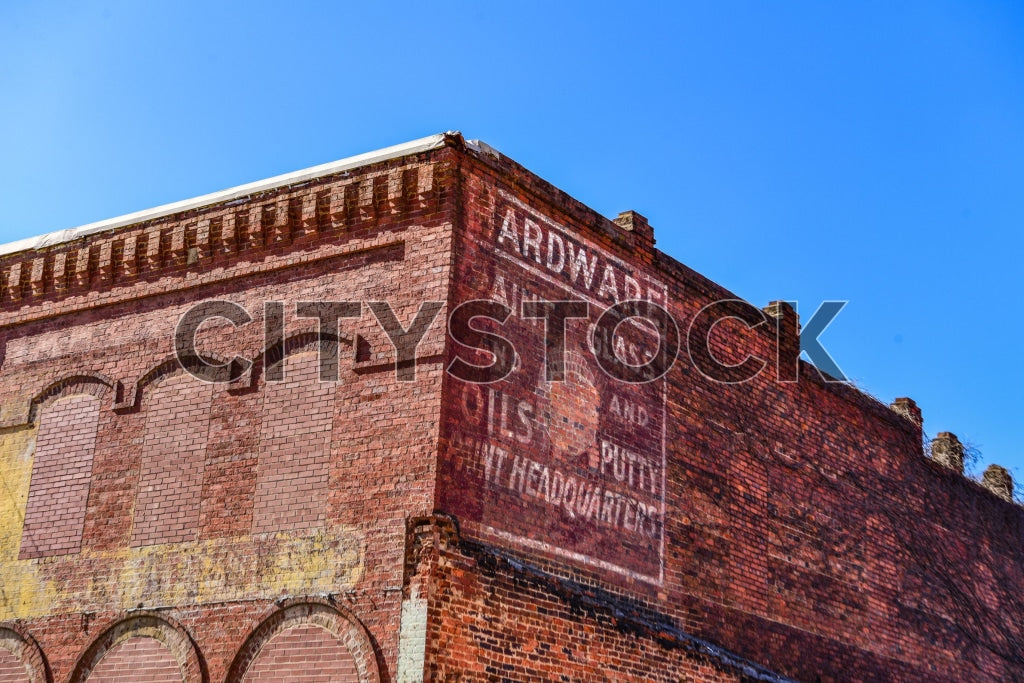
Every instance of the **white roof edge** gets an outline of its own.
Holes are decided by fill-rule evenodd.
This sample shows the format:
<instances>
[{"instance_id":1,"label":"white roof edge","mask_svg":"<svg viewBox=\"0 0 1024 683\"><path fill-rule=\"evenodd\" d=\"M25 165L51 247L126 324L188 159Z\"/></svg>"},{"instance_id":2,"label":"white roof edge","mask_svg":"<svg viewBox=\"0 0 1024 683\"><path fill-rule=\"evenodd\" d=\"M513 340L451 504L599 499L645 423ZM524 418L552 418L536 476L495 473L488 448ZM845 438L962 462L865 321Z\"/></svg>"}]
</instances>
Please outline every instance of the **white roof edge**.
<instances>
[{"instance_id":1,"label":"white roof edge","mask_svg":"<svg viewBox=\"0 0 1024 683\"><path fill-rule=\"evenodd\" d=\"M0 245L0 256L41 248L72 241L85 236L167 216L177 213L229 201L275 188L289 185L379 162L411 155L438 148L444 145L446 136L459 134L450 132L425 137L404 143L357 155L192 198L175 202L72 228L61 230Z\"/></svg>"}]
</instances>

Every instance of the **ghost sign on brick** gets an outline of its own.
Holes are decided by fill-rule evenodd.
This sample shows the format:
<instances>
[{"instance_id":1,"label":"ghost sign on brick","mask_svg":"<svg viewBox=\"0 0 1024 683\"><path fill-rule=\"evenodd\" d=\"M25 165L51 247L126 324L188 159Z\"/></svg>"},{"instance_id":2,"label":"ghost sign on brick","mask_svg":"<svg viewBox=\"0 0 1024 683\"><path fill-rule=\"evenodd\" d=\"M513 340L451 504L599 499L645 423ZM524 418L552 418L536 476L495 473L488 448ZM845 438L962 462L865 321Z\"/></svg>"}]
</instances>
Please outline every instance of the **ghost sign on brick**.
<instances>
[{"instance_id":1,"label":"ghost sign on brick","mask_svg":"<svg viewBox=\"0 0 1024 683\"><path fill-rule=\"evenodd\" d=\"M627 383L603 370L608 360L640 367L657 353L660 338L650 322L631 317L605 335L595 326L602 312L622 301L639 300L665 306L667 285L638 272L594 244L589 244L509 194L500 193L488 227L472 238L480 258L463 260L464 293L474 292L506 306L514 313L501 323L484 320L478 328L508 341L494 347L495 355L514 348L511 371L499 380L480 383L451 379L454 399L448 422L448 457L442 459L443 475L457 485L446 487L442 506L483 536L527 550L542 552L654 584L663 580L665 488L665 379ZM587 302L588 316L564 319L564 339L552 347L550 318L525 316L533 302ZM559 354L559 370L553 378L549 367L551 353Z\"/></svg>"}]
</instances>

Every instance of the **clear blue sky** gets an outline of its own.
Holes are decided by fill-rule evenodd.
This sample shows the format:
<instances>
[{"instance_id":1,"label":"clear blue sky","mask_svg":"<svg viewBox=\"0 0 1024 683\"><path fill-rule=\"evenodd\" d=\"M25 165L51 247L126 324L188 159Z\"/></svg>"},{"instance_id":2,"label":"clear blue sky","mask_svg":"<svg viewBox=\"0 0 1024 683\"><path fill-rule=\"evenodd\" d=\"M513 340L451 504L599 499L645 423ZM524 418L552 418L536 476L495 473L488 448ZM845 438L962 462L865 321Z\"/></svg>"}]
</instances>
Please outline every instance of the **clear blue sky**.
<instances>
[{"instance_id":1,"label":"clear blue sky","mask_svg":"<svg viewBox=\"0 0 1024 683\"><path fill-rule=\"evenodd\" d=\"M1006 464L1024 484L1021 426L1024 365L1018 358L1024 326L1020 261L1024 253L1024 5L1016 2L882 2L504 3L199 3L180 0L172 3L4 3L0 8L0 242L66 228L251 181L449 129L482 139L609 217L630 208L649 216L661 249L760 306L773 299L797 299L805 320L822 299L851 302L821 339L848 376L882 400L911 395L923 407L926 432L952 431L981 448L984 461Z\"/></svg>"}]
</instances>

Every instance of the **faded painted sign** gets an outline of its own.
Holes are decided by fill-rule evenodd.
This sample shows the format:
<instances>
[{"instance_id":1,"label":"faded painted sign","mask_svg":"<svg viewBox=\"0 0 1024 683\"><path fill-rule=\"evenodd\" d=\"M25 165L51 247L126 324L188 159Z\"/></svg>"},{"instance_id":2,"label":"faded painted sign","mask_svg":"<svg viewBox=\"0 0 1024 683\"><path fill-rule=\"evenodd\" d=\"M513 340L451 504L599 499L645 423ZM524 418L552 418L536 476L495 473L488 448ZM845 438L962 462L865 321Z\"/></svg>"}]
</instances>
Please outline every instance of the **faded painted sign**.
<instances>
[{"instance_id":1,"label":"faded painted sign","mask_svg":"<svg viewBox=\"0 0 1024 683\"><path fill-rule=\"evenodd\" d=\"M488 223L473 237L475 253L463 260L460 296L495 299L514 311L504 323L487 328L507 339L515 349L514 369L502 380L480 384L451 379L446 455L442 459L442 508L457 515L463 523L492 540L561 557L648 582L661 583L663 576L665 485L665 379L628 384L604 372L598 358L614 353L619 362L640 366L658 350L658 334L643 319L630 319L617 327L613 336L594 335L595 321L606 308L622 301L639 299L665 306L667 287L503 192ZM566 320L562 381L550 381L546 367L551 351L544 319L522 317L522 301L588 301L590 317Z\"/></svg>"}]
</instances>

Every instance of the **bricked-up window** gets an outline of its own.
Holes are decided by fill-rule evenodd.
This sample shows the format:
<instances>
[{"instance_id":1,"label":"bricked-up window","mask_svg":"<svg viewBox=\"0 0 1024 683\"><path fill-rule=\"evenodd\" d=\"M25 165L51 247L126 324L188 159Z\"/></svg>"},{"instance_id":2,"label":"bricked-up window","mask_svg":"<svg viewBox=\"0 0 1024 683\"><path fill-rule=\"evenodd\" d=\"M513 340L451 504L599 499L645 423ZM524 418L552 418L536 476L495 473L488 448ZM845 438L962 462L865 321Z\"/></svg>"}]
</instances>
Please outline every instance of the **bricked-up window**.
<instances>
[{"instance_id":1,"label":"bricked-up window","mask_svg":"<svg viewBox=\"0 0 1024 683\"><path fill-rule=\"evenodd\" d=\"M0 683L30 683L29 671L16 655L4 648L0 648Z\"/></svg>"},{"instance_id":2,"label":"bricked-up window","mask_svg":"<svg viewBox=\"0 0 1024 683\"><path fill-rule=\"evenodd\" d=\"M73 553L80 551L99 417L100 399L92 395L76 394L58 399L43 408L40 418L20 552L20 559L38 558Z\"/></svg>"},{"instance_id":3,"label":"bricked-up window","mask_svg":"<svg viewBox=\"0 0 1024 683\"><path fill-rule=\"evenodd\" d=\"M323 627L313 624L306 624L284 630L267 643L245 673L242 683L358 683L359 679L355 661L350 651L342 641Z\"/></svg>"},{"instance_id":4,"label":"bricked-up window","mask_svg":"<svg viewBox=\"0 0 1024 683\"><path fill-rule=\"evenodd\" d=\"M180 667L167 647L157 639L149 637L132 637L111 648L103 657L87 679L88 683L181 683L184 679Z\"/></svg>"},{"instance_id":5,"label":"bricked-up window","mask_svg":"<svg viewBox=\"0 0 1024 683\"><path fill-rule=\"evenodd\" d=\"M329 464L329 453L336 383L319 381L319 358L317 352L305 352L288 356L285 368L286 374L284 382L267 382L265 391L253 526L253 532L258 533L315 528L324 524Z\"/></svg>"},{"instance_id":6,"label":"bricked-up window","mask_svg":"<svg viewBox=\"0 0 1024 683\"><path fill-rule=\"evenodd\" d=\"M183 372L163 380L146 398L146 428L131 545L139 546L195 540L197 533L212 393L212 385Z\"/></svg>"}]
</instances>

